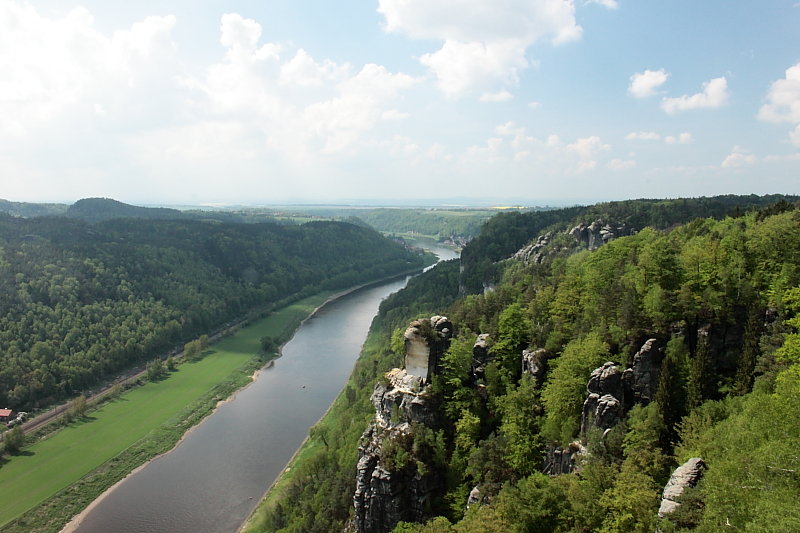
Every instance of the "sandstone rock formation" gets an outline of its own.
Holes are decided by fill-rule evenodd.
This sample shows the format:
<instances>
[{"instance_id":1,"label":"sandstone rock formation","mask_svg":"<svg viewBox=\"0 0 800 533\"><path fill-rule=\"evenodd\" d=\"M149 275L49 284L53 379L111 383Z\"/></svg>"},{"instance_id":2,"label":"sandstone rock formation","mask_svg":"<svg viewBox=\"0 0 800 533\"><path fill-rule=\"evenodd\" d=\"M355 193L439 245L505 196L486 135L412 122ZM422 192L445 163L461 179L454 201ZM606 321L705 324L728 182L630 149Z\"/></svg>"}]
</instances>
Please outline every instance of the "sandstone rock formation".
<instances>
[{"instance_id":1,"label":"sandstone rock formation","mask_svg":"<svg viewBox=\"0 0 800 533\"><path fill-rule=\"evenodd\" d=\"M591 250L598 249L601 245L623 236L628 236L636 233L636 231L624 224L618 226L615 224L603 224L603 221L597 220L590 225L580 224L571 229L569 233L576 241Z\"/></svg>"},{"instance_id":2,"label":"sandstone rock formation","mask_svg":"<svg viewBox=\"0 0 800 533\"><path fill-rule=\"evenodd\" d=\"M634 356L631 367L625 370L623 377L626 387L629 392L630 399L626 404L641 403L646 405L654 399L658 381L658 373L662 357L663 350L656 347L657 339L648 339Z\"/></svg>"},{"instance_id":3,"label":"sandstone rock formation","mask_svg":"<svg viewBox=\"0 0 800 533\"><path fill-rule=\"evenodd\" d=\"M657 339L648 339L634 356L632 366L623 372L612 362L608 362L591 373L587 387L587 397L583 407L581 423L581 431L584 435L593 427L598 427L605 433L622 419L625 412L637 403L647 404L654 399L663 349L657 348Z\"/></svg>"},{"instance_id":4,"label":"sandstone rock formation","mask_svg":"<svg viewBox=\"0 0 800 533\"><path fill-rule=\"evenodd\" d=\"M354 526L359 533L389 533L399 521L423 522L426 504L441 482L436 475L422 474L416 466L417 457L411 452L415 438L414 425L434 428L439 424L438 410L429 392L429 382L433 373L437 371L439 360L448 347L452 333L452 325L446 317L435 316L430 319L418 320L411 323L405 333L405 368L392 370L386 374L385 381L377 383L371 399L376 411L375 420L363 434L359 448L354 505L355 509ZM398 457L406 457L404 464Z\"/></svg>"},{"instance_id":5,"label":"sandstone rock formation","mask_svg":"<svg viewBox=\"0 0 800 533\"><path fill-rule=\"evenodd\" d=\"M587 387L587 398L584 404L581 422L581 432L585 434L593 427L597 427L605 432L621 420L623 413L624 389L622 378L622 373L613 362L607 362L602 366L592 372Z\"/></svg>"},{"instance_id":6,"label":"sandstone rock formation","mask_svg":"<svg viewBox=\"0 0 800 533\"><path fill-rule=\"evenodd\" d=\"M548 361L556 356L544 348L540 348L533 351L524 350L522 354L522 371L523 375L527 375L533 378L536 385L541 386L544 381L548 368Z\"/></svg>"},{"instance_id":7,"label":"sandstone rock formation","mask_svg":"<svg viewBox=\"0 0 800 533\"><path fill-rule=\"evenodd\" d=\"M427 382L429 378L437 369L439 360L449 344L449 340L452 334L452 323L445 317L437 315L428 320L416 320L411 322L404 335L406 353L404 363L405 370L408 374L422 378L423 382Z\"/></svg>"},{"instance_id":8,"label":"sandstone rock formation","mask_svg":"<svg viewBox=\"0 0 800 533\"><path fill-rule=\"evenodd\" d=\"M549 232L546 234L541 236L534 242L527 245L514 254L512 258L522 260L526 265L530 262L538 264L541 263L544 257L543 250L550 242L555 234L554 232Z\"/></svg>"},{"instance_id":9,"label":"sandstone rock formation","mask_svg":"<svg viewBox=\"0 0 800 533\"><path fill-rule=\"evenodd\" d=\"M555 476L555 475L568 474L575 471L578 463L578 457L585 452L585 448L577 442L573 442L565 449L551 445L547 447L542 473Z\"/></svg>"},{"instance_id":10,"label":"sandstone rock formation","mask_svg":"<svg viewBox=\"0 0 800 533\"><path fill-rule=\"evenodd\" d=\"M703 474L705 468L705 464L702 458L695 457L690 459L674 471L664 489L661 504L658 514L659 518L663 518L670 513L676 510L681 505L677 501L686 488L696 486Z\"/></svg>"},{"instance_id":11,"label":"sandstone rock formation","mask_svg":"<svg viewBox=\"0 0 800 533\"><path fill-rule=\"evenodd\" d=\"M473 346L472 373L473 379L477 380L485 378L485 367L493 358L490 352L490 339L488 334L479 334Z\"/></svg>"}]
</instances>

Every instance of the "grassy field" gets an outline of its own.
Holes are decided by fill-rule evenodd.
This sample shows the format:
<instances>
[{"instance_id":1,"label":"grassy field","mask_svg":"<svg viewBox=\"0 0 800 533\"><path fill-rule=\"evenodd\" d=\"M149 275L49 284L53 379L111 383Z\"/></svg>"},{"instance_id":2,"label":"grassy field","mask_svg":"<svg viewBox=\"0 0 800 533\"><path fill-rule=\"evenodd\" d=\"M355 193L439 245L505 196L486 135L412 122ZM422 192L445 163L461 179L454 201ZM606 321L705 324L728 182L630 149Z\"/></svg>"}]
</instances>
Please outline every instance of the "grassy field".
<instances>
[{"instance_id":1,"label":"grassy field","mask_svg":"<svg viewBox=\"0 0 800 533\"><path fill-rule=\"evenodd\" d=\"M179 433L184 432L194 420L188 415L177 417L198 399L206 395L238 369L253 359L260 348L260 338L269 335L285 341L308 314L332 295L328 292L299 301L245 327L235 335L222 340L207 350L201 359L183 363L167 377L135 389L91 412L85 417L14 456L0 468L0 527L47 500L64 489L69 487L134 445L162 426L179 425ZM132 460L142 463L149 458L138 454ZM206 403L212 406L218 398L211 395ZM123 469L112 474L117 477L125 473ZM111 479L104 479L104 485L113 484ZM173 430L169 437L174 439L177 433ZM125 467L138 466L128 462Z\"/></svg>"}]
</instances>

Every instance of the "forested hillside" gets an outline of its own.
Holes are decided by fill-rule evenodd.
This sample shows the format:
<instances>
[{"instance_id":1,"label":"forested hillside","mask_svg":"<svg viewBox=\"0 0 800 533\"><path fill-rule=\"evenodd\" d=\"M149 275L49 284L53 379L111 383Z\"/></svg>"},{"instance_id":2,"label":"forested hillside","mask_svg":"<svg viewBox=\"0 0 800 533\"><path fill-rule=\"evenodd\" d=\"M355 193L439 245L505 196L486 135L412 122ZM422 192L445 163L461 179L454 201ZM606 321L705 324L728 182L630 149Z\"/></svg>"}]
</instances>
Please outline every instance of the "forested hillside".
<instances>
[{"instance_id":1,"label":"forested hillside","mask_svg":"<svg viewBox=\"0 0 800 533\"><path fill-rule=\"evenodd\" d=\"M343 288L422 266L423 259L366 228L338 222L316 222L295 226L122 218L92 224L72 218L43 217L24 219L1 215L0 220L0 405L21 409L87 387L132 365L246 313L251 307L269 304L288 297L302 297L319 291Z\"/></svg>"},{"instance_id":2,"label":"forested hillside","mask_svg":"<svg viewBox=\"0 0 800 533\"><path fill-rule=\"evenodd\" d=\"M304 464L283 497L269 509L259 528L268 531L337 531L360 523L362 533L392 530L392 516L407 516L402 503L414 502L427 524L399 523L395 532L649 532L737 530L767 532L800 530L800 460L797 453L800 435L800 210L783 198L744 198L741 205L721 199L689 202L690 209L674 209L675 201L599 205L556 223L511 213L491 220L480 237L468 245L463 256L475 258L480 248L496 254L479 271L493 276L493 289L452 301L459 273L447 264L415 279L405 290L385 302L346 396L348 407L311 433L325 436L325 447ZM445 313L453 323L453 338L430 383L421 391L391 392L415 398L416 419L407 419L401 405L370 435L378 445L378 467L370 482L386 490L373 492L370 509L382 509L383 523L353 515L352 501L340 493L355 491L357 448L370 452L359 432L375 421L375 408L369 398L377 381L382 391L393 390L382 373L403 363L403 332L409 319ZM700 482L677 498L678 509L659 520L660 496L674 468L693 457L701 457L706 467ZM569 226L613 215L615 223L641 224L633 235L611 239L590 252ZM537 260L508 258L532 239L549 230ZM478 351L477 334L487 334L488 353ZM697 210L717 218L693 218Z\"/></svg>"}]
</instances>

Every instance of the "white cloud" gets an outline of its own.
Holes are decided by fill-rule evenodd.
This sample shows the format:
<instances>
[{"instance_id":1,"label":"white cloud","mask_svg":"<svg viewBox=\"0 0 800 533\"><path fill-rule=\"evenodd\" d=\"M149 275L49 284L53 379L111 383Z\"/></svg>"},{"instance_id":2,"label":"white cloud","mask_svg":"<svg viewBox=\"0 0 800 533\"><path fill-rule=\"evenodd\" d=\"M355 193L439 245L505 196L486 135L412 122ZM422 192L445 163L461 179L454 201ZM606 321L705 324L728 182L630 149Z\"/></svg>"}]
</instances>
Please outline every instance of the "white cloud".
<instances>
[{"instance_id":1,"label":"white cloud","mask_svg":"<svg viewBox=\"0 0 800 533\"><path fill-rule=\"evenodd\" d=\"M765 121L774 122L789 122L798 124L795 130L790 133L790 142L800 148L800 62L786 70L784 79L773 82L767 95L768 102L760 108L758 118Z\"/></svg>"},{"instance_id":2,"label":"white cloud","mask_svg":"<svg viewBox=\"0 0 800 533\"><path fill-rule=\"evenodd\" d=\"M800 123L800 62L786 70L784 79L773 82L767 95L768 103L763 105L759 111L758 118L765 121L776 122L787 122Z\"/></svg>"},{"instance_id":3,"label":"white cloud","mask_svg":"<svg viewBox=\"0 0 800 533\"><path fill-rule=\"evenodd\" d=\"M664 139L667 144L688 144L692 142L692 136L689 132L685 132L680 134L677 138L673 136L668 136Z\"/></svg>"},{"instance_id":4,"label":"white cloud","mask_svg":"<svg viewBox=\"0 0 800 533\"><path fill-rule=\"evenodd\" d=\"M756 156L750 154L748 155L749 150L746 150L737 145L734 148L731 154L722 162L721 167L724 168L735 168L755 163L757 160Z\"/></svg>"},{"instance_id":5,"label":"white cloud","mask_svg":"<svg viewBox=\"0 0 800 533\"><path fill-rule=\"evenodd\" d=\"M351 146L357 138L359 132L369 129L382 117L381 107L396 96L399 91L409 88L419 80L402 73L396 74L389 73L383 66L368 64L355 76L339 84L340 97L310 105L303 111L303 118L313 132L320 137L327 139L322 153L333 153L342 151Z\"/></svg>"},{"instance_id":6,"label":"white cloud","mask_svg":"<svg viewBox=\"0 0 800 533\"><path fill-rule=\"evenodd\" d=\"M624 138L627 140L660 140L660 135L652 131L648 132L640 131L642 132L633 132L629 134Z\"/></svg>"},{"instance_id":7,"label":"white cloud","mask_svg":"<svg viewBox=\"0 0 800 533\"><path fill-rule=\"evenodd\" d=\"M518 72L528 66L524 48L512 43L483 43L477 42L465 43L447 40L439 51L421 56L420 62L430 68L437 75L439 88L449 97L457 98L475 92L486 92L492 90L498 81L514 85L519 83Z\"/></svg>"},{"instance_id":8,"label":"white cloud","mask_svg":"<svg viewBox=\"0 0 800 533\"><path fill-rule=\"evenodd\" d=\"M575 9L572 0L379 0L378 11L386 17L385 31L403 33L415 38L454 40L464 43L478 41L485 42L508 40L529 43L548 37L557 43L579 39L582 29L575 23Z\"/></svg>"},{"instance_id":9,"label":"white cloud","mask_svg":"<svg viewBox=\"0 0 800 533\"><path fill-rule=\"evenodd\" d=\"M446 154L446 150L444 146L438 143L434 143L426 153L429 158L433 160L445 161L449 161L453 159L453 154Z\"/></svg>"},{"instance_id":10,"label":"white cloud","mask_svg":"<svg viewBox=\"0 0 800 533\"><path fill-rule=\"evenodd\" d=\"M509 100L514 98L512 94L505 90L502 90L496 93L485 93L480 97L480 101L485 102L500 102Z\"/></svg>"},{"instance_id":11,"label":"white cloud","mask_svg":"<svg viewBox=\"0 0 800 533\"><path fill-rule=\"evenodd\" d=\"M404 33L414 38L444 40L441 50L421 56L419 61L435 73L440 89L449 97L456 98L471 94L489 94L498 91L498 86L518 84L519 72L532 64L525 57L526 48L539 40L549 39L554 45L579 39L583 30L575 21L575 8L572 0L379 0L378 11L386 17L384 29L388 32Z\"/></svg>"},{"instance_id":12,"label":"white cloud","mask_svg":"<svg viewBox=\"0 0 800 533\"><path fill-rule=\"evenodd\" d=\"M392 109L382 112L381 116L382 120L402 120L408 118L410 115L407 113L403 113L396 109Z\"/></svg>"},{"instance_id":13,"label":"white cloud","mask_svg":"<svg viewBox=\"0 0 800 533\"><path fill-rule=\"evenodd\" d=\"M627 170L632 168L636 166L636 160L626 160L614 159L606 164L606 168L614 171L618 171Z\"/></svg>"},{"instance_id":14,"label":"white cloud","mask_svg":"<svg viewBox=\"0 0 800 533\"><path fill-rule=\"evenodd\" d=\"M798 147L800 147L800 125L798 125L793 132L790 133L790 139L793 144Z\"/></svg>"},{"instance_id":15,"label":"white cloud","mask_svg":"<svg viewBox=\"0 0 800 533\"><path fill-rule=\"evenodd\" d=\"M630 77L631 83L627 92L637 98L643 98L654 95L659 93L655 89L665 83L669 76L663 68L657 71L645 70L645 73L637 73Z\"/></svg>"},{"instance_id":16,"label":"white cloud","mask_svg":"<svg viewBox=\"0 0 800 533\"><path fill-rule=\"evenodd\" d=\"M284 84L292 84L300 86L322 86L326 80L331 80L343 78L348 74L349 68L347 64L340 66L327 59L322 65L318 64L301 48L297 52L293 59L281 66L280 73L279 83Z\"/></svg>"},{"instance_id":17,"label":"white cloud","mask_svg":"<svg viewBox=\"0 0 800 533\"><path fill-rule=\"evenodd\" d=\"M588 0L587 3L595 3L603 6L609 9L616 9L620 6L616 0Z\"/></svg>"},{"instance_id":18,"label":"white cloud","mask_svg":"<svg viewBox=\"0 0 800 533\"><path fill-rule=\"evenodd\" d=\"M524 128L517 128L515 122L510 121L505 124L497 126L494 131L496 135L515 135L524 134L525 130Z\"/></svg>"},{"instance_id":19,"label":"white cloud","mask_svg":"<svg viewBox=\"0 0 800 533\"><path fill-rule=\"evenodd\" d=\"M539 102L534 101L529 103L528 106L534 109L537 109L541 107L541 103Z\"/></svg>"},{"instance_id":20,"label":"white cloud","mask_svg":"<svg viewBox=\"0 0 800 533\"><path fill-rule=\"evenodd\" d=\"M669 114L674 114L675 112L698 108L716 108L726 104L729 96L727 92L727 82L724 77L720 77L703 84L703 92L695 94L691 96L686 95L676 98L663 97L661 104L661 108Z\"/></svg>"},{"instance_id":21,"label":"white cloud","mask_svg":"<svg viewBox=\"0 0 800 533\"><path fill-rule=\"evenodd\" d=\"M93 18L86 9L77 6L62 19L54 20L41 17L32 6L3 1L0 5L0 115L4 124L0 130L14 130L22 134L32 134L39 124L77 113L83 115L91 109L98 118L104 115L98 109L119 120L125 118L139 122L143 116L153 119L153 107L133 109L130 103L131 98L156 95L173 82L164 75L178 71L174 58L175 45L171 39L171 31L176 21L174 16L150 17L131 26L130 30L119 30L109 39L93 28Z\"/></svg>"}]
</instances>

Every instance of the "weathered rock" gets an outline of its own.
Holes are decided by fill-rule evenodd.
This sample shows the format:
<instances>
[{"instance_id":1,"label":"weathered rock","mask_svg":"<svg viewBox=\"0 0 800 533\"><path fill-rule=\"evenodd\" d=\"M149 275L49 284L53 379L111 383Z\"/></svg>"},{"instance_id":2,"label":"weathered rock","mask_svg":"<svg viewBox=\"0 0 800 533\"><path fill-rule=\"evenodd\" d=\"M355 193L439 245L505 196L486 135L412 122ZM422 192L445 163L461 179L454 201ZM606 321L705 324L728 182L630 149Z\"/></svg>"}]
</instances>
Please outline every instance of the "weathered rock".
<instances>
[{"instance_id":1,"label":"weathered rock","mask_svg":"<svg viewBox=\"0 0 800 533\"><path fill-rule=\"evenodd\" d=\"M548 360L554 358L554 354L543 348L540 348L533 351L524 350L522 354L522 371L523 375L529 375L534 379L537 386L541 385L544 381L548 368Z\"/></svg>"},{"instance_id":2,"label":"weathered rock","mask_svg":"<svg viewBox=\"0 0 800 533\"><path fill-rule=\"evenodd\" d=\"M554 232L549 232L546 234L538 237L536 241L527 245L521 249L512 256L515 259L522 260L526 265L530 262L540 264L544 258L542 251L550 242L554 235Z\"/></svg>"},{"instance_id":3,"label":"weathered rock","mask_svg":"<svg viewBox=\"0 0 800 533\"><path fill-rule=\"evenodd\" d=\"M674 471L664 489L660 508L658 514L659 518L663 518L670 513L677 509L681 505L677 501L686 488L696 486L702 476L706 466L702 458L696 457L690 459Z\"/></svg>"},{"instance_id":4,"label":"weathered rock","mask_svg":"<svg viewBox=\"0 0 800 533\"><path fill-rule=\"evenodd\" d=\"M449 341L452 336L452 323L445 317L436 315L430 319L416 320L410 323L404 334L405 350L404 368L408 374L422 378L423 382L427 382L432 374L437 370L440 358L449 345Z\"/></svg>"},{"instance_id":5,"label":"weathered rock","mask_svg":"<svg viewBox=\"0 0 800 533\"><path fill-rule=\"evenodd\" d=\"M547 448L542 472L546 474L556 476L554 475L568 474L576 471L579 456L586 451L578 442L573 442L565 449L551 445Z\"/></svg>"},{"instance_id":6,"label":"weathered rock","mask_svg":"<svg viewBox=\"0 0 800 533\"><path fill-rule=\"evenodd\" d=\"M622 374L613 362L607 362L602 366L592 372L587 387L587 398L584 403L581 424L581 432L586 433L593 427L598 427L604 432L618 423L624 414L622 401L624 397L624 389L622 379Z\"/></svg>"},{"instance_id":7,"label":"weathered rock","mask_svg":"<svg viewBox=\"0 0 800 533\"><path fill-rule=\"evenodd\" d=\"M399 521L407 521L422 522L425 517L424 510L433 490L436 486L436 481L429 476L420 476L416 470L407 468L397 471L391 471L386 468L381 457L383 443L387 439L399 440L410 433L410 426L406 422L387 430L373 425L365 431L360 445L354 501L355 512L354 523L356 530L361 533L387 533L393 530Z\"/></svg>"},{"instance_id":8,"label":"weathered rock","mask_svg":"<svg viewBox=\"0 0 800 533\"><path fill-rule=\"evenodd\" d=\"M483 379L485 376L485 365L493 359L492 355L490 352L490 339L488 334L479 334L473 347L472 374L475 380Z\"/></svg>"},{"instance_id":9,"label":"weathered rock","mask_svg":"<svg viewBox=\"0 0 800 533\"><path fill-rule=\"evenodd\" d=\"M403 448L408 453L412 448L408 441L413 439L412 422L435 428L439 424L438 408L429 392L429 379L438 369L439 360L448 347L452 332L452 325L446 317L435 316L430 319L418 320L411 323L405 333L405 368L392 370L385 375L385 381L376 384L371 400L376 411L375 420L361 437L354 500L355 512L353 523L358 533L383 533L391 531L399 521L423 522L428 500L441 483L437 476L420 474L413 459L409 464L398 465L387 450Z\"/></svg>"},{"instance_id":10,"label":"weathered rock","mask_svg":"<svg viewBox=\"0 0 800 533\"><path fill-rule=\"evenodd\" d=\"M657 339L649 339L643 345L639 351L634 355L631 367L625 370L623 377L626 388L629 392L630 404L639 403L646 405L654 399L658 380L658 373L662 356L663 350L656 347Z\"/></svg>"},{"instance_id":11,"label":"weathered rock","mask_svg":"<svg viewBox=\"0 0 800 533\"><path fill-rule=\"evenodd\" d=\"M376 422L380 427L385 428L404 422L416 422L423 423L432 427L438 424L438 411L427 393L428 389L423 386L422 378L408 374L402 369L394 369L386 374L388 385L380 383L376 384L371 400L376 410Z\"/></svg>"},{"instance_id":12,"label":"weathered rock","mask_svg":"<svg viewBox=\"0 0 800 533\"><path fill-rule=\"evenodd\" d=\"M620 237L635 234L636 231L624 224L618 226L612 223L604 224L602 221L598 220L589 225L581 224L572 228L569 233L577 242L590 250L595 250L601 245Z\"/></svg>"},{"instance_id":13,"label":"weathered rock","mask_svg":"<svg viewBox=\"0 0 800 533\"><path fill-rule=\"evenodd\" d=\"M484 496L480 490L479 486L475 486L471 491L468 498L467 503L467 510L473 505L478 505L483 502Z\"/></svg>"}]
</instances>

